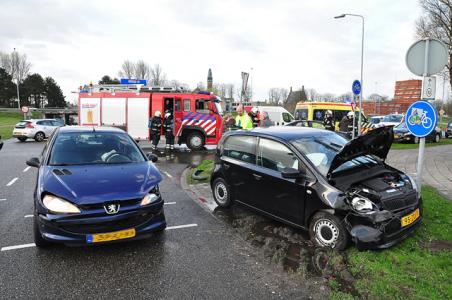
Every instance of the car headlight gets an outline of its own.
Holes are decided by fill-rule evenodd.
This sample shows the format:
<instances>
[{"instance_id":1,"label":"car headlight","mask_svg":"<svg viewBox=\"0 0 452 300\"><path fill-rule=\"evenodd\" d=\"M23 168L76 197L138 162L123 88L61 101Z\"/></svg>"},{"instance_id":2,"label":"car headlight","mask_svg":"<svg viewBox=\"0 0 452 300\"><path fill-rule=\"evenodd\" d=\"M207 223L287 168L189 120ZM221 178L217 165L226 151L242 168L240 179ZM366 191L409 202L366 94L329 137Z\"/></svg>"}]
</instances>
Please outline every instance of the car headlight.
<instances>
[{"instance_id":1,"label":"car headlight","mask_svg":"<svg viewBox=\"0 0 452 300\"><path fill-rule=\"evenodd\" d=\"M351 201L351 205L355 211L356 210L358 212L369 212L374 210L374 206L375 206L373 202L365 198L359 197L354 197Z\"/></svg>"},{"instance_id":2,"label":"car headlight","mask_svg":"<svg viewBox=\"0 0 452 300\"><path fill-rule=\"evenodd\" d=\"M420 191L416 182L414 178L413 178L409 175L405 175L409 178L411 185L413 188L417 193L418 198L420 198Z\"/></svg>"},{"instance_id":3,"label":"car headlight","mask_svg":"<svg viewBox=\"0 0 452 300\"><path fill-rule=\"evenodd\" d=\"M157 201L161 197L157 194L153 193L149 193L142 199L140 205L143 206L148 205Z\"/></svg>"},{"instance_id":4,"label":"car headlight","mask_svg":"<svg viewBox=\"0 0 452 300\"><path fill-rule=\"evenodd\" d=\"M56 213L66 213L70 214L79 213L81 212L79 208L67 201L55 196L51 195L45 195L43 199L43 203L46 208L50 211Z\"/></svg>"}]
</instances>

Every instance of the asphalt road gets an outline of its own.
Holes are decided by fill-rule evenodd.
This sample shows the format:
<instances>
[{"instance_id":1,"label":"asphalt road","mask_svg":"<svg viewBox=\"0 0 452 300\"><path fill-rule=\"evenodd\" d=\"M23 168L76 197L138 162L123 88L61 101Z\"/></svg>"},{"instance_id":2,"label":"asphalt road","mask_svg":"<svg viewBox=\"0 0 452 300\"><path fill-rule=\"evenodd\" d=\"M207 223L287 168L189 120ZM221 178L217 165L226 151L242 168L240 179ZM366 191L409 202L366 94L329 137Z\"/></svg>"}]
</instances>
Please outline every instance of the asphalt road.
<instances>
[{"instance_id":1,"label":"asphalt road","mask_svg":"<svg viewBox=\"0 0 452 300\"><path fill-rule=\"evenodd\" d=\"M33 246L32 225L33 202L32 193L36 178L36 169L25 166L26 159L37 155L45 144L32 141L21 143L8 139L0 153L0 297L5 299L24 298L111 298L194 299L230 299L309 298L308 292L299 281L295 281L283 272L276 272L272 266L261 262L247 242L237 237L228 225L218 220L188 197L179 185L179 177L186 166L194 160L201 160L204 154L181 153L173 157L161 157L157 165L164 177L161 190L166 202L165 211L169 228L162 237L133 242L89 247L75 247L57 246L41 250ZM171 226L188 226L181 228Z\"/></svg>"}]
</instances>

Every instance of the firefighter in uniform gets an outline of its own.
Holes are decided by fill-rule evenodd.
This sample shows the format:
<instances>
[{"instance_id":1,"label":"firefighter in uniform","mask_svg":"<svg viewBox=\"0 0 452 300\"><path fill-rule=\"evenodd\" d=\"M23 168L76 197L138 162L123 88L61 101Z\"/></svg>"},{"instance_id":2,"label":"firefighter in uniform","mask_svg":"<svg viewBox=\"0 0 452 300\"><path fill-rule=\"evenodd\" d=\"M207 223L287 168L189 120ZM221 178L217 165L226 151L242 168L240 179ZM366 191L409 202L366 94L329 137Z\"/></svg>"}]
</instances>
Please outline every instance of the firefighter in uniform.
<instances>
[{"instance_id":1,"label":"firefighter in uniform","mask_svg":"<svg viewBox=\"0 0 452 300\"><path fill-rule=\"evenodd\" d=\"M164 121L163 126L165 134L166 144L166 150L173 150L174 148L174 121L171 112L166 112Z\"/></svg>"},{"instance_id":2,"label":"firefighter in uniform","mask_svg":"<svg viewBox=\"0 0 452 300\"><path fill-rule=\"evenodd\" d=\"M258 127L260 123L260 119L259 112L257 107L252 107L252 109L250 111L249 115L252 121L253 125L253 127Z\"/></svg>"},{"instance_id":3,"label":"firefighter in uniform","mask_svg":"<svg viewBox=\"0 0 452 300\"><path fill-rule=\"evenodd\" d=\"M327 110L325 114L324 121L323 119L323 124L326 130L335 131L335 126L333 118L332 111L331 110Z\"/></svg>"},{"instance_id":4,"label":"firefighter in uniform","mask_svg":"<svg viewBox=\"0 0 452 300\"><path fill-rule=\"evenodd\" d=\"M162 121L161 116L161 112L157 110L154 114L154 117L150 120L149 127L151 130L152 143L151 148L153 150L157 150L157 146L159 142L161 133Z\"/></svg>"},{"instance_id":5,"label":"firefighter in uniform","mask_svg":"<svg viewBox=\"0 0 452 300\"><path fill-rule=\"evenodd\" d=\"M346 116L344 116L339 125L340 127L340 131L347 134L352 135L353 127L353 118L354 114L351 110L350 112L348 112Z\"/></svg>"}]
</instances>

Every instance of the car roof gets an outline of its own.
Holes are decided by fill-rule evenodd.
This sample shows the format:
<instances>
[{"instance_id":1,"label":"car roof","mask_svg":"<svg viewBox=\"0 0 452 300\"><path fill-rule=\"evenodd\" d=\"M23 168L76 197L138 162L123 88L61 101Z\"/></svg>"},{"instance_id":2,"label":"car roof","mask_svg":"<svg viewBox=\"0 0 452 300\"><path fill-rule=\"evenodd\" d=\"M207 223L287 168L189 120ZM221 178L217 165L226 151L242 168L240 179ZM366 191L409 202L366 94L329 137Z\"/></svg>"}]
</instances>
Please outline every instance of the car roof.
<instances>
[{"instance_id":1,"label":"car roof","mask_svg":"<svg viewBox=\"0 0 452 300\"><path fill-rule=\"evenodd\" d=\"M110 132L119 133L123 133L125 132L121 129L114 127L109 127L89 126L63 126L65 127L60 127L59 131L60 133L71 132L94 132L92 131L99 132Z\"/></svg>"},{"instance_id":2,"label":"car roof","mask_svg":"<svg viewBox=\"0 0 452 300\"><path fill-rule=\"evenodd\" d=\"M266 128L256 128L252 130L243 130L231 131L226 134L228 136L245 135L249 136L270 137L279 139L287 141L295 140L304 137L308 137L319 136L332 133L331 131L315 128L304 127L284 126L273 126Z\"/></svg>"}]
</instances>

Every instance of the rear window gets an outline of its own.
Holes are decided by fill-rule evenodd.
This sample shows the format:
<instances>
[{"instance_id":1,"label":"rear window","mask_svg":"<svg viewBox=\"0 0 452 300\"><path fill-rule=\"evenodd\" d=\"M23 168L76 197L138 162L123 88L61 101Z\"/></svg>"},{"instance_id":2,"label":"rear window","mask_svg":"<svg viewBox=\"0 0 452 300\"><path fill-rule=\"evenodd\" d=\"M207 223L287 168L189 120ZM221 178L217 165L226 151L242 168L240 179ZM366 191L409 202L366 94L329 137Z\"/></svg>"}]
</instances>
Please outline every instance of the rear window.
<instances>
[{"instance_id":1,"label":"rear window","mask_svg":"<svg viewBox=\"0 0 452 300\"><path fill-rule=\"evenodd\" d=\"M27 121L21 121L19 122L14 126L17 128L23 128L28 124L32 122Z\"/></svg>"},{"instance_id":2,"label":"rear window","mask_svg":"<svg viewBox=\"0 0 452 300\"><path fill-rule=\"evenodd\" d=\"M223 155L235 159L249 163L255 164L256 161L255 150L257 138L249 136L231 136L225 141L223 146L224 150Z\"/></svg>"}]
</instances>

